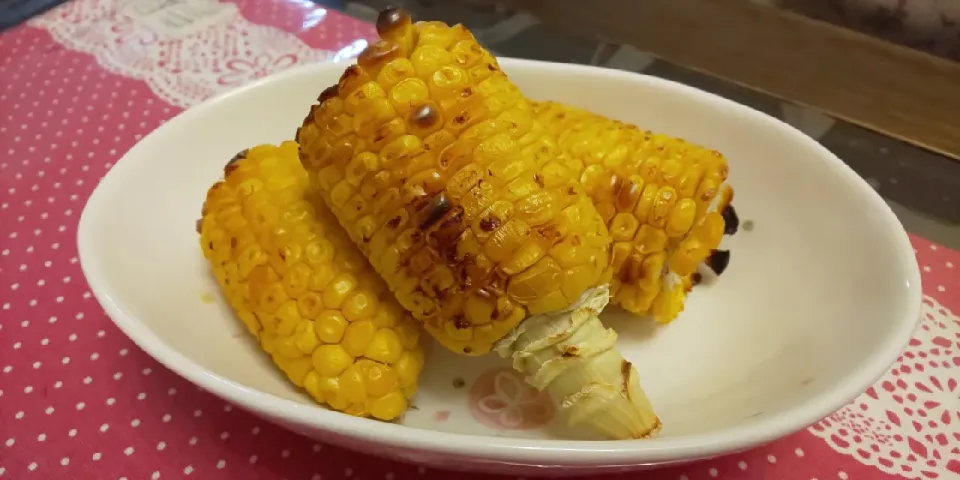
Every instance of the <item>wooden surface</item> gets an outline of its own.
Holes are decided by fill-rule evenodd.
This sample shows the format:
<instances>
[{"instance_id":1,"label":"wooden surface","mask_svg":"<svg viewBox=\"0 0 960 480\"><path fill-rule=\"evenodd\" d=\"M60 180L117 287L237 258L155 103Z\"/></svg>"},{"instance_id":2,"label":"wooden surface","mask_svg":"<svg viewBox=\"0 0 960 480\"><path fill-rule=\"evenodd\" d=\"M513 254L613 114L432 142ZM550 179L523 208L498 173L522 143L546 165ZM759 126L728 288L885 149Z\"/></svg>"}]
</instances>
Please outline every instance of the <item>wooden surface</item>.
<instances>
[{"instance_id":1,"label":"wooden surface","mask_svg":"<svg viewBox=\"0 0 960 480\"><path fill-rule=\"evenodd\" d=\"M743 0L597 0L587 9L580 0L505 0L509 4L528 10L544 21L590 36L599 36L608 41L629 44L673 63L785 99L821 109L833 116L960 160L960 64L948 61L807 18Z\"/></svg>"}]
</instances>

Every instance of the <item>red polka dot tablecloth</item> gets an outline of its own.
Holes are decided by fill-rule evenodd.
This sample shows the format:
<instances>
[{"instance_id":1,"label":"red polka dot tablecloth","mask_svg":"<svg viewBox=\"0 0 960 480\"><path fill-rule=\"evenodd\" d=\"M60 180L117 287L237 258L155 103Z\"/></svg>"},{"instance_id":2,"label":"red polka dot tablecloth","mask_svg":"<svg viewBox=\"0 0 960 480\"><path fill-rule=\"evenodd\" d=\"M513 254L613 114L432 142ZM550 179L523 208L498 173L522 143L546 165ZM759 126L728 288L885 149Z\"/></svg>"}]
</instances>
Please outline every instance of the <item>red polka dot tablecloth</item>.
<instances>
[{"instance_id":1,"label":"red polka dot tablecloth","mask_svg":"<svg viewBox=\"0 0 960 480\"><path fill-rule=\"evenodd\" d=\"M213 0L73 0L0 35L0 479L354 479L453 478L452 473L381 460L306 439L250 415L194 387L144 354L110 322L90 293L79 268L75 245L76 224L88 195L113 162L154 127L207 97L299 63L356 55L373 33L371 27L305 0L241 0L219 3ZM796 435L744 453L650 472L607 477L661 480L730 479L960 479L960 318L960 253L913 236L923 275L925 295L922 329L888 374L850 405ZM457 475L464 479L492 478L477 474Z\"/></svg>"}]
</instances>

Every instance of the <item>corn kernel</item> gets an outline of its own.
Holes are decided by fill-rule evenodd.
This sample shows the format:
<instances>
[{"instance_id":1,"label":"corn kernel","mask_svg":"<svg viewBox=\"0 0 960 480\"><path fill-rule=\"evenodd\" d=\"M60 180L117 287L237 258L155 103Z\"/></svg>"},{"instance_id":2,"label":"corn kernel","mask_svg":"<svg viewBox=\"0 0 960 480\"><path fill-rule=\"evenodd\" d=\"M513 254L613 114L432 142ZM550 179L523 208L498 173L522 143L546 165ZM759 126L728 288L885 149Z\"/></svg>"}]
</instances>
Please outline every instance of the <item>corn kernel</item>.
<instances>
[{"instance_id":1,"label":"corn kernel","mask_svg":"<svg viewBox=\"0 0 960 480\"><path fill-rule=\"evenodd\" d=\"M396 392L392 392L373 401L370 407L370 414L376 418L383 420L390 420L395 418L401 414L406 408L407 404L404 396Z\"/></svg>"},{"instance_id":2,"label":"corn kernel","mask_svg":"<svg viewBox=\"0 0 960 480\"><path fill-rule=\"evenodd\" d=\"M367 398L366 386L364 380L364 373L358 365L354 364L346 368L339 376L339 381L340 393L345 400L351 403L364 403Z\"/></svg>"},{"instance_id":3,"label":"corn kernel","mask_svg":"<svg viewBox=\"0 0 960 480\"><path fill-rule=\"evenodd\" d=\"M341 343L346 351L355 357L361 356L366 352L373 340L376 329L372 322L368 320L361 321L349 324L346 329Z\"/></svg>"},{"instance_id":4,"label":"corn kernel","mask_svg":"<svg viewBox=\"0 0 960 480\"><path fill-rule=\"evenodd\" d=\"M395 331L388 329L379 329L373 336L372 340L363 355L366 358L388 364L396 362L399 358L403 348L400 339Z\"/></svg>"},{"instance_id":5,"label":"corn kernel","mask_svg":"<svg viewBox=\"0 0 960 480\"><path fill-rule=\"evenodd\" d=\"M314 369L323 377L332 377L338 375L354 362L354 358L341 345L321 345L312 353L312 361Z\"/></svg>"}]
</instances>

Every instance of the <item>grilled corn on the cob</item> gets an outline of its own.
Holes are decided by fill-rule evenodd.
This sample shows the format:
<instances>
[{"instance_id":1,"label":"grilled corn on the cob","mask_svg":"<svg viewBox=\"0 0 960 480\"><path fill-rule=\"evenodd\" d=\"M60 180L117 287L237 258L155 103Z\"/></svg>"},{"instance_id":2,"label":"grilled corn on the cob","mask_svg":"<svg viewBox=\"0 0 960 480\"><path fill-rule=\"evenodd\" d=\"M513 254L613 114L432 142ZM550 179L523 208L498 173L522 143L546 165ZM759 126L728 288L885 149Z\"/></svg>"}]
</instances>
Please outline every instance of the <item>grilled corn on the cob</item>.
<instances>
[{"instance_id":1,"label":"grilled corn on the cob","mask_svg":"<svg viewBox=\"0 0 960 480\"><path fill-rule=\"evenodd\" d=\"M603 218L613 240L612 266L615 272L611 284L612 302L633 313L651 316L663 324L672 320L680 313L697 267L718 247L726 227L724 217L734 193L726 182L728 165L722 154L676 138L641 130L635 126L612 120L588 111L553 102L541 102L534 105L537 116L558 139L559 146L569 157L571 170L579 173L579 179Z\"/></svg>"},{"instance_id":2,"label":"grilled corn on the cob","mask_svg":"<svg viewBox=\"0 0 960 480\"><path fill-rule=\"evenodd\" d=\"M403 413L415 392L424 357L418 345L419 326L398 304L379 277L343 232L342 228L317 197L299 160L296 143L286 142L278 146L261 144L237 156L225 169L225 178L209 188L199 228L202 250L233 310L289 379L319 403L353 415L393 420Z\"/></svg>"},{"instance_id":3,"label":"grilled corn on the cob","mask_svg":"<svg viewBox=\"0 0 960 480\"><path fill-rule=\"evenodd\" d=\"M405 11L389 9L381 13L376 26L381 39L369 46L343 74L338 85L325 89L297 132L303 165L316 174L325 202L399 299L440 343L456 352L478 356L496 348L502 356L513 356L514 366L535 387L548 390L570 423L588 425L615 439L649 436L660 425L639 385L636 370L615 348L616 333L603 327L596 316L607 302L611 240L599 214L559 154L556 141L536 118L531 105L500 69L496 61L461 24L451 27L440 22L413 22Z\"/></svg>"}]
</instances>

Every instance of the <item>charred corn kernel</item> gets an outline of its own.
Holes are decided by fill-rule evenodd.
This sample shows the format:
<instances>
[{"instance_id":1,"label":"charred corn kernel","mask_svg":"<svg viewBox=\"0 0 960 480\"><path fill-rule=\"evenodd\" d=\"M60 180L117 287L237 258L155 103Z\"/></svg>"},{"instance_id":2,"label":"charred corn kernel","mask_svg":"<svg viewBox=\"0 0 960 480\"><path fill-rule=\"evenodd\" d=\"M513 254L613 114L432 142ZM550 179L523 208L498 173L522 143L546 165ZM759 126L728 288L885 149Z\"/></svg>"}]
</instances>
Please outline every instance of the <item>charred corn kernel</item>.
<instances>
[{"instance_id":1,"label":"charred corn kernel","mask_svg":"<svg viewBox=\"0 0 960 480\"><path fill-rule=\"evenodd\" d=\"M614 272L609 268L611 240L605 223L579 183L584 163L562 154L556 138L537 117L532 103L509 81L495 60L464 27L435 22L412 22L407 15L391 9L378 20L379 41L370 44L345 71L338 85L326 89L297 132L303 164L313 175L339 179L318 182L322 196L349 235L397 297L441 344L455 352L483 355L527 317L570 307L587 289L607 283ZM351 354L395 358L395 338L372 329L354 337L352 323L341 341ZM335 277L322 291L324 306L353 312L346 285ZM377 147L379 125L403 123L405 133ZM369 177L390 178L397 194L362 190ZM411 362L400 355L394 364L401 378ZM670 207L662 207L662 224L667 224ZM616 156L626 163L630 151L620 151ZM409 340L395 328L401 346ZM349 123L340 118L345 114L353 116ZM620 232L632 239L633 231Z\"/></svg>"},{"instance_id":2,"label":"charred corn kernel","mask_svg":"<svg viewBox=\"0 0 960 480\"><path fill-rule=\"evenodd\" d=\"M422 363L417 337L419 325L401 307L325 205L300 162L297 143L287 142L279 145L260 145L235 158L225 169L225 178L209 188L200 225L201 249L225 298L243 323L286 376L319 403L341 412L393 421L406 410L408 396L414 392ZM355 164L352 173L359 185L379 164L369 154Z\"/></svg>"},{"instance_id":3,"label":"charred corn kernel","mask_svg":"<svg viewBox=\"0 0 960 480\"><path fill-rule=\"evenodd\" d=\"M670 272L689 276L719 242L723 232L723 219L717 224L709 212L711 205L720 211L733 195L733 190L725 183L728 167L723 155L680 139L650 132L579 109L552 102L535 103L536 118L557 136L560 150L579 162L580 170L574 172L601 215L613 239L612 260L615 281L612 285L613 303L637 314L651 314L657 321L668 322L681 310L685 296L667 289L650 298L653 279L640 275L645 259L658 252L666 252L668 268L660 276ZM692 237L699 239L695 249L687 239ZM681 284L690 278L680 278Z\"/></svg>"}]
</instances>

